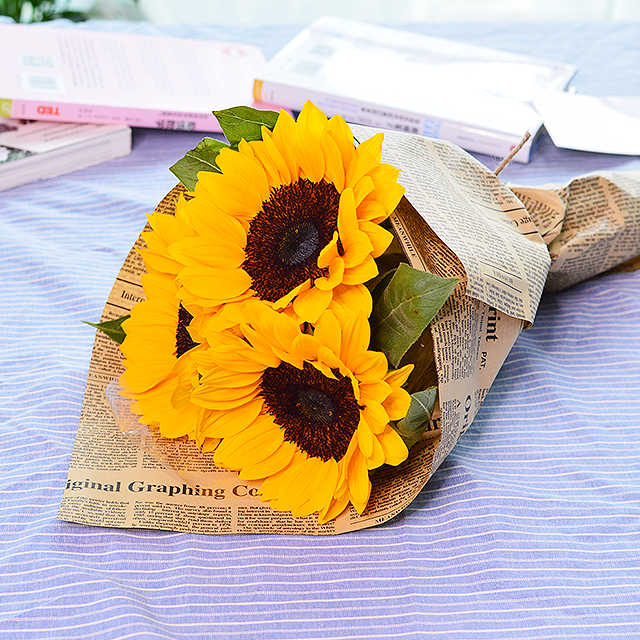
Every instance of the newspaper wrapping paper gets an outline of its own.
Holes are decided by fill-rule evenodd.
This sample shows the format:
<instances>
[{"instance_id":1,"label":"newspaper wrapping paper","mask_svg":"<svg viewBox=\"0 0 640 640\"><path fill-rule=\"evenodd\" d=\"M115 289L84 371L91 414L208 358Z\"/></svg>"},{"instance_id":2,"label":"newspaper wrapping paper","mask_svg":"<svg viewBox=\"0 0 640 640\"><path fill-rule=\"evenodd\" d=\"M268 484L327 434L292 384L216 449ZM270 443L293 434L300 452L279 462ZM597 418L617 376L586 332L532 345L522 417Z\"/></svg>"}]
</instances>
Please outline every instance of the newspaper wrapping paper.
<instances>
[{"instance_id":1,"label":"newspaper wrapping paper","mask_svg":"<svg viewBox=\"0 0 640 640\"><path fill-rule=\"evenodd\" d=\"M351 506L333 521L319 526L315 515L301 518L273 510L256 495L260 484L240 480L237 473L213 465L213 454L204 455L187 439L168 440L142 426L115 400L116 417L106 394L118 394L112 383L122 372L122 355L116 343L97 331L79 425L58 518L87 525L171 530L209 534L238 533L330 534L358 530L388 521L404 509L415 497L468 428L522 328L532 323L551 266L549 281L556 288L581 280L640 255L640 173L580 177L567 186L539 188L507 187L483 165L451 143L385 131L383 160L402 169L399 179L407 193L390 219L410 265L461 281L418 343L430 356L417 374L422 382L439 386L435 411L422 439L412 448L408 459L397 467L383 467L371 472L372 492L366 510L360 515ZM140 237L125 261L106 304L101 321L119 318L145 297L140 281L145 266L136 249L145 245ZM181 185L165 196L156 211L173 213ZM368 128L353 126L355 137L361 141L376 133ZM586 253L594 257L584 260L579 257Z\"/></svg>"}]
</instances>

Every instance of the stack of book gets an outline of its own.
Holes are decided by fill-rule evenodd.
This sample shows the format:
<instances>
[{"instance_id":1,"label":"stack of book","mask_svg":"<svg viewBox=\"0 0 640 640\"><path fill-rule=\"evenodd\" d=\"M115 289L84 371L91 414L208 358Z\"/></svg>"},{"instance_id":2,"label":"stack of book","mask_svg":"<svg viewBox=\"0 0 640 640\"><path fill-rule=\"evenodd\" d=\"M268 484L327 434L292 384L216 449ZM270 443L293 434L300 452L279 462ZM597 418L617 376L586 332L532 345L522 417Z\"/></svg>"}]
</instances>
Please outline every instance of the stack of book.
<instances>
[{"instance_id":1,"label":"stack of book","mask_svg":"<svg viewBox=\"0 0 640 640\"><path fill-rule=\"evenodd\" d=\"M544 123L530 103L540 91L563 91L577 71L576 67L565 64L337 18L323 17L304 30L259 72L254 87L254 99L299 110L308 98L328 115L339 114L350 122L448 140L469 151L505 158L529 131L531 138L515 157L515 161L528 162Z\"/></svg>"},{"instance_id":2,"label":"stack of book","mask_svg":"<svg viewBox=\"0 0 640 640\"><path fill-rule=\"evenodd\" d=\"M18 120L0 117L0 191L16 187L39 180L51 178L129 154L131 150L131 127L120 125L89 125Z\"/></svg>"},{"instance_id":3,"label":"stack of book","mask_svg":"<svg viewBox=\"0 0 640 640\"><path fill-rule=\"evenodd\" d=\"M39 179L53 177L131 152L131 126L190 131L220 131L212 111L252 102L252 83L266 61L261 51L253 45L177 38L22 25L1 24L0 30L0 117L0 189L6 189Z\"/></svg>"}]
</instances>

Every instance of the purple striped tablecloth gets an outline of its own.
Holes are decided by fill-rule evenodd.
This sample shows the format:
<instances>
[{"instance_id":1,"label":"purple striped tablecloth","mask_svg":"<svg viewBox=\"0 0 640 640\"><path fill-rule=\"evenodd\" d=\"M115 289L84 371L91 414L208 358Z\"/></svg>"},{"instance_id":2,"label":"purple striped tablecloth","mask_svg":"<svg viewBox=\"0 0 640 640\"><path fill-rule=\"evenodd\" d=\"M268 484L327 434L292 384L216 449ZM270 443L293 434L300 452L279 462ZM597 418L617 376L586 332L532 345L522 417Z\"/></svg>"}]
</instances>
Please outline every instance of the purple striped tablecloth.
<instances>
[{"instance_id":1,"label":"purple striped tablecloth","mask_svg":"<svg viewBox=\"0 0 640 640\"><path fill-rule=\"evenodd\" d=\"M80 321L97 319L120 266L153 207L176 182L166 168L196 144L201 134L137 130L132 155L75 173L0 193L0 532L0 637L14 640L40 638L240 639L605 638L640 638L640 273L600 276L561 293L544 295L534 327L521 335L470 429L411 506L385 526L337 537L253 536L205 536L166 532L91 528L56 520L77 426L94 333ZM640 23L406 25L416 31L576 63L580 69L574 83L579 92L604 95L640 95ZM596 169L640 169L640 158L559 151L547 138L530 165L511 165L501 177L525 185L559 181ZM200 26L159 27L145 23L93 23L68 28L94 28L253 42L270 57L298 31L298 27L229 28ZM493 169L499 159L479 157Z\"/></svg>"}]
</instances>

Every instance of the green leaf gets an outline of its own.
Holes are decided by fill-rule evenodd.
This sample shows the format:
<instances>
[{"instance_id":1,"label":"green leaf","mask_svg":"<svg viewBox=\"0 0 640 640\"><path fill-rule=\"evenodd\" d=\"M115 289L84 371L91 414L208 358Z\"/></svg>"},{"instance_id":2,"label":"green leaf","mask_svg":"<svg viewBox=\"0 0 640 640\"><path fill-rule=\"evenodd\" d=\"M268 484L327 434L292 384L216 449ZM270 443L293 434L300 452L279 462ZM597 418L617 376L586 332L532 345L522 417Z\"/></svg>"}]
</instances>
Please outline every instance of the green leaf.
<instances>
[{"instance_id":1,"label":"green leaf","mask_svg":"<svg viewBox=\"0 0 640 640\"><path fill-rule=\"evenodd\" d=\"M240 140L253 141L262 139L262 126L265 126L272 131L279 116L278 112L262 110L258 110L250 107L242 106L232 108L213 112L219 123L229 143L233 148L237 148Z\"/></svg>"},{"instance_id":2,"label":"green leaf","mask_svg":"<svg viewBox=\"0 0 640 640\"><path fill-rule=\"evenodd\" d=\"M89 322L83 321L84 323L94 327L106 334L110 338L119 344L122 344L126 336L124 331L121 326L124 321L131 317L127 315L120 318L96 324Z\"/></svg>"},{"instance_id":3,"label":"green leaf","mask_svg":"<svg viewBox=\"0 0 640 640\"><path fill-rule=\"evenodd\" d=\"M170 171L176 176L189 191L193 191L197 180L197 175L198 171L221 172L215 162L217 156L222 148L229 148L229 145L218 140L210 138L204 138L195 148L187 152L183 158L170 167Z\"/></svg>"},{"instance_id":4,"label":"green leaf","mask_svg":"<svg viewBox=\"0 0 640 640\"><path fill-rule=\"evenodd\" d=\"M400 264L396 270L387 287L380 297L373 311L371 319L373 349L384 352L392 367L397 368L403 356L416 341L453 291L459 280L455 278L444 278L430 273L417 270L405 264Z\"/></svg>"},{"instance_id":5,"label":"green leaf","mask_svg":"<svg viewBox=\"0 0 640 640\"><path fill-rule=\"evenodd\" d=\"M416 393L411 396L411 405L405 418L395 425L395 429L405 442L409 449L421 438L425 431L434 409L437 393L437 387L432 387Z\"/></svg>"},{"instance_id":6,"label":"green leaf","mask_svg":"<svg viewBox=\"0 0 640 640\"><path fill-rule=\"evenodd\" d=\"M394 274L396 269L394 268L383 274L380 273L375 279L371 280L366 283L366 287L373 287L371 290L371 294L374 308L376 306L379 300L388 286Z\"/></svg>"}]
</instances>

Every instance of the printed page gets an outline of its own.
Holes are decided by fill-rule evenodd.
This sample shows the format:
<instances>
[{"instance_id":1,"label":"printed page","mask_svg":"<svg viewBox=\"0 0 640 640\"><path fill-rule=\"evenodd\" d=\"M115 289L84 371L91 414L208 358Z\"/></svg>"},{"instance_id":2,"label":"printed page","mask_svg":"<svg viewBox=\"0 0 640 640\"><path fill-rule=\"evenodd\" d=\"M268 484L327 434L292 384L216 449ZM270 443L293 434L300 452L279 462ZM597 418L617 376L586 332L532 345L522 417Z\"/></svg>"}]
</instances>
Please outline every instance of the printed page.
<instances>
[{"instance_id":1,"label":"printed page","mask_svg":"<svg viewBox=\"0 0 640 640\"><path fill-rule=\"evenodd\" d=\"M402 169L398 181L405 187L407 198L441 240L452 250L464 267L467 277L466 293L505 313L529 323L533 321L546 278L550 262L547 248L523 205L496 176L480 163L457 147L447 142L386 131L382 160ZM354 136L361 141L374 135L376 131L353 125Z\"/></svg>"},{"instance_id":2,"label":"printed page","mask_svg":"<svg viewBox=\"0 0 640 640\"><path fill-rule=\"evenodd\" d=\"M633 171L624 173L604 171L598 174L590 174L576 178L563 186L548 185L537 189L509 185L513 192L522 199L549 245L552 262L546 286L547 290L559 290L615 267L635 258L640 252L640 171Z\"/></svg>"},{"instance_id":3,"label":"printed page","mask_svg":"<svg viewBox=\"0 0 640 640\"><path fill-rule=\"evenodd\" d=\"M441 439L430 469L432 475L470 425L524 324L522 319L515 318L492 306L466 295L466 273L463 264L445 243L434 233L423 217L404 197L391 218L396 234L412 266L445 277L458 277L461 282L430 325L438 391L437 407Z\"/></svg>"}]
</instances>

